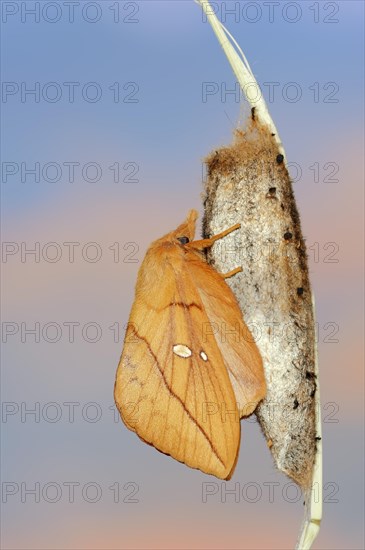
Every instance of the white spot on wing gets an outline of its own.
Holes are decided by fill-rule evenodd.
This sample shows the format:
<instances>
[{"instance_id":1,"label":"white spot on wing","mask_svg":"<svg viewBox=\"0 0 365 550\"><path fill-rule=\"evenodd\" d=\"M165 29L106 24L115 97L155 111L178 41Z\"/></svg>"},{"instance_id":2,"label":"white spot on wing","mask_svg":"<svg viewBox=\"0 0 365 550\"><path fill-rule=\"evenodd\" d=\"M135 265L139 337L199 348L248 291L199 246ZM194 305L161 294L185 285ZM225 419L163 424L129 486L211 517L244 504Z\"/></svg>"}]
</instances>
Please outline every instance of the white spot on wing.
<instances>
[{"instance_id":1,"label":"white spot on wing","mask_svg":"<svg viewBox=\"0 0 365 550\"><path fill-rule=\"evenodd\" d=\"M203 351L201 351L200 354L201 358L205 361L209 360L208 359L208 358L207 354Z\"/></svg>"},{"instance_id":2,"label":"white spot on wing","mask_svg":"<svg viewBox=\"0 0 365 550\"><path fill-rule=\"evenodd\" d=\"M193 354L192 353L188 346L181 344L177 344L173 346L173 352L178 356L183 358L187 358L191 356Z\"/></svg>"}]
</instances>

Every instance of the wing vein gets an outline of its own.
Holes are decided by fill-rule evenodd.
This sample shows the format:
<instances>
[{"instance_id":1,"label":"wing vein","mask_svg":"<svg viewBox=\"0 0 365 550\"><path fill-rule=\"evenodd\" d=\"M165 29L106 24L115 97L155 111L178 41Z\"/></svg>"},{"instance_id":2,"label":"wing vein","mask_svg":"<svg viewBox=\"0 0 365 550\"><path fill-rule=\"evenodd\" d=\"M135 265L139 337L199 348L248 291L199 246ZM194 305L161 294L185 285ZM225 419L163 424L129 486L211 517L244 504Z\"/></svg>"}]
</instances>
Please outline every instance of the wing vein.
<instances>
[{"instance_id":1,"label":"wing vein","mask_svg":"<svg viewBox=\"0 0 365 550\"><path fill-rule=\"evenodd\" d=\"M164 372L156 356L152 350L146 338L145 338L136 331L135 332L138 338L144 341L148 349L154 360L160 374L163 382L166 388L173 398L174 398L178 401L189 418L201 433L208 443L212 451L221 464L225 466L224 462L220 456L209 436L192 415L181 398L170 388L165 376Z\"/></svg>"}]
</instances>

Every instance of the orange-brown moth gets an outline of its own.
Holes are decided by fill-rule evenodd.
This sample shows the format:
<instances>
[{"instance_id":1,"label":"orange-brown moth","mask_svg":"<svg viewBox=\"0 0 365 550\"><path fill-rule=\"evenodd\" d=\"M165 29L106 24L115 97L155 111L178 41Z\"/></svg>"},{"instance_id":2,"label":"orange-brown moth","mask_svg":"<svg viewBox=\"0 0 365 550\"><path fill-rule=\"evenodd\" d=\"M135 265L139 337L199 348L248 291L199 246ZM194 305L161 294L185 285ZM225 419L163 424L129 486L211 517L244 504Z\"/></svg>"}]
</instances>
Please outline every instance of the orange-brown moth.
<instances>
[{"instance_id":1,"label":"orange-brown moth","mask_svg":"<svg viewBox=\"0 0 365 550\"><path fill-rule=\"evenodd\" d=\"M236 298L224 279L238 272L240 267L222 276L206 262L203 251L215 242L240 227L239 223L211 238L194 241L197 212L191 209L185 222L176 229L151 244L139 270L134 301L127 327L123 350L117 370L114 394L123 422L144 441L189 466L226 480L232 475L237 459L240 440L240 417L250 414L267 392L261 356L244 322Z\"/></svg>"}]
</instances>

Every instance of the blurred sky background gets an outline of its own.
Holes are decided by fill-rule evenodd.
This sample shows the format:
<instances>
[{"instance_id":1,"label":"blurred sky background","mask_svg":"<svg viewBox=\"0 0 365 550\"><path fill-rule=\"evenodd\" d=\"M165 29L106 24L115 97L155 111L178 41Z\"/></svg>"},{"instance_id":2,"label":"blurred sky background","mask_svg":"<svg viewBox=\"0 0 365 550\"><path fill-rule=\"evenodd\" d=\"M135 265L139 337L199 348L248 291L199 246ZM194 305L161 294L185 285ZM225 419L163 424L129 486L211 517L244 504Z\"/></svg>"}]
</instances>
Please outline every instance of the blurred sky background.
<instances>
[{"instance_id":1,"label":"blurred sky background","mask_svg":"<svg viewBox=\"0 0 365 550\"><path fill-rule=\"evenodd\" d=\"M240 457L233 479L225 486L230 490L238 483L241 497L223 496L224 484L177 462L141 442L114 417L113 384L138 269L148 244L179 224L192 206L202 212L203 158L216 147L230 142L234 126L245 119L249 109L233 95L223 93L235 87L232 71L198 5L190 1L2 2L2 223L3 257L2 313L3 329L2 374L2 547L8 549L246 548L293 548L302 519L303 504L289 480L276 471L255 418L243 423ZM363 241L363 35L364 5L362 1L302 2L215 2L218 14L241 46L264 93L290 160L300 166L301 177L293 184L310 257L310 273L317 305L324 446L324 521L314 549L364 549L363 516ZM216 493L203 500L204 482ZM269 102L269 83L276 83L273 101ZM39 258L23 253L39 246ZM216 93L203 97L204 82ZM39 178L26 171L39 165ZM25 332L39 325L39 337ZM74 163L74 178L70 178L70 163ZM74 323L74 338L70 338L70 323ZM38 95L25 94L32 87ZM74 262L69 254L73 242ZM69 496L74 481L74 499Z\"/></svg>"}]
</instances>

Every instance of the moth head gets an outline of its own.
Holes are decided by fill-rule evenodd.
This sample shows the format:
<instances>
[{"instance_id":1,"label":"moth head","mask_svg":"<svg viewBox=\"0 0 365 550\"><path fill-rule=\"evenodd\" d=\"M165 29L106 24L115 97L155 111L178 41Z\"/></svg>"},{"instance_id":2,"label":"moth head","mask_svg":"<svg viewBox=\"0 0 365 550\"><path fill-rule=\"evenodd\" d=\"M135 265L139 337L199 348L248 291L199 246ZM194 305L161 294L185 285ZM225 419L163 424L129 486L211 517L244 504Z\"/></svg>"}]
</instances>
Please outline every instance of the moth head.
<instances>
[{"instance_id":1,"label":"moth head","mask_svg":"<svg viewBox=\"0 0 365 550\"><path fill-rule=\"evenodd\" d=\"M196 210L190 210L186 219L177 229L170 234L174 241L181 245L185 245L194 240L195 232L196 221L198 214Z\"/></svg>"},{"instance_id":2,"label":"moth head","mask_svg":"<svg viewBox=\"0 0 365 550\"><path fill-rule=\"evenodd\" d=\"M180 247L185 245L194 240L196 220L198 216L198 212L194 210L190 210L187 217L185 221L174 230L155 241L151 245L153 248L162 246L164 249L169 248L172 246L176 246Z\"/></svg>"}]
</instances>

